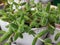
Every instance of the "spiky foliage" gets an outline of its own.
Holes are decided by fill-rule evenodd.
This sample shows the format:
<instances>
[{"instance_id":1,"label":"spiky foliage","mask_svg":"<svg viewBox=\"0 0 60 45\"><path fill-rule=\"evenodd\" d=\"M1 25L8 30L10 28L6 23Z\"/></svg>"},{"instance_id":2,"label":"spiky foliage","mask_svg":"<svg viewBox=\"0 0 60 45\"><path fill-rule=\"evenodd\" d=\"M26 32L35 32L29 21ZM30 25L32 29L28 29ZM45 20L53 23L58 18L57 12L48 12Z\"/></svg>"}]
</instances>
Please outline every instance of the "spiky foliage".
<instances>
[{"instance_id":1,"label":"spiky foliage","mask_svg":"<svg viewBox=\"0 0 60 45\"><path fill-rule=\"evenodd\" d=\"M8 4L3 10L0 10L0 19L4 20L5 21L9 22L8 28L9 28L8 32L4 33L4 34L1 38L0 36L0 41L2 44L4 40L8 39L10 41L4 45L11 45L8 43L12 42L11 37L13 37L13 41L17 40L18 37L23 38L23 33L26 33L24 32L31 34L35 37L32 43L32 45L36 45L35 44L37 40L38 39L42 36L49 32L50 34L54 34L55 27L55 23L59 22L57 23L59 23L60 20L58 20L60 16L60 15L59 11L60 12L59 8L60 10L60 6L59 4L57 9L52 9L54 8L50 9L50 3L47 4L46 7L43 7L41 3L34 4L36 3L33 2L29 3L23 2L25 3L19 4L21 3L18 4L13 1L12 4ZM35 34L35 33L32 29L33 27L38 28L42 27L45 26L47 27L47 29L41 32L36 35ZM41 41L43 42L47 45L51 45L51 41L52 40L48 39L42 41L42 38ZM13 4L14 5L16 6L16 10L17 10L16 12L13 8ZM17 7L22 6L24 5L24 7L20 9ZM35 8L33 11L32 8ZM32 3L33 5L30 4Z\"/></svg>"}]
</instances>

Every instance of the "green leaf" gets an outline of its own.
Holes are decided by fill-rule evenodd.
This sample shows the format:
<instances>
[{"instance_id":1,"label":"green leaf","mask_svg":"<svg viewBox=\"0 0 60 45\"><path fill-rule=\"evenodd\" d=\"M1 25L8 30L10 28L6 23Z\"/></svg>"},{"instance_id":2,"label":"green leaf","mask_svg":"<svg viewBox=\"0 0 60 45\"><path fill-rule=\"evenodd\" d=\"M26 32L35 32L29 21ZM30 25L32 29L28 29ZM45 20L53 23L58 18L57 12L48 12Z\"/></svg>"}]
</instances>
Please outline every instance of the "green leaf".
<instances>
[{"instance_id":1,"label":"green leaf","mask_svg":"<svg viewBox=\"0 0 60 45\"><path fill-rule=\"evenodd\" d=\"M48 2L46 9L47 12L51 11L50 10L50 2Z\"/></svg>"},{"instance_id":2,"label":"green leaf","mask_svg":"<svg viewBox=\"0 0 60 45\"><path fill-rule=\"evenodd\" d=\"M12 21L16 19L14 15L10 13L7 14L8 19Z\"/></svg>"},{"instance_id":3,"label":"green leaf","mask_svg":"<svg viewBox=\"0 0 60 45\"><path fill-rule=\"evenodd\" d=\"M41 26L46 26L48 21L48 19L43 17L44 18L41 18L40 22Z\"/></svg>"},{"instance_id":4,"label":"green leaf","mask_svg":"<svg viewBox=\"0 0 60 45\"><path fill-rule=\"evenodd\" d=\"M39 38L35 37L32 43L32 45L35 45L37 41L37 39Z\"/></svg>"},{"instance_id":5,"label":"green leaf","mask_svg":"<svg viewBox=\"0 0 60 45\"><path fill-rule=\"evenodd\" d=\"M22 20L20 26L19 24L19 29L18 29L21 33L24 32L24 20Z\"/></svg>"},{"instance_id":6,"label":"green leaf","mask_svg":"<svg viewBox=\"0 0 60 45\"><path fill-rule=\"evenodd\" d=\"M22 6L26 4L26 2L22 3L20 5Z\"/></svg>"},{"instance_id":7,"label":"green leaf","mask_svg":"<svg viewBox=\"0 0 60 45\"><path fill-rule=\"evenodd\" d=\"M6 0L9 1L10 3L13 2L15 1L13 0Z\"/></svg>"},{"instance_id":8,"label":"green leaf","mask_svg":"<svg viewBox=\"0 0 60 45\"><path fill-rule=\"evenodd\" d=\"M37 24L36 21L32 21L30 25L30 27L34 27L35 26L36 28Z\"/></svg>"},{"instance_id":9,"label":"green leaf","mask_svg":"<svg viewBox=\"0 0 60 45\"><path fill-rule=\"evenodd\" d=\"M7 13L4 12L6 11L0 10L0 16L2 16Z\"/></svg>"},{"instance_id":10,"label":"green leaf","mask_svg":"<svg viewBox=\"0 0 60 45\"><path fill-rule=\"evenodd\" d=\"M26 33L30 33L29 32L31 29L32 28L27 25L24 25L24 29Z\"/></svg>"},{"instance_id":11,"label":"green leaf","mask_svg":"<svg viewBox=\"0 0 60 45\"><path fill-rule=\"evenodd\" d=\"M43 30L43 31L37 34L32 43L32 45L35 45L37 41L37 39L44 35L48 32L47 30Z\"/></svg>"},{"instance_id":12,"label":"green leaf","mask_svg":"<svg viewBox=\"0 0 60 45\"><path fill-rule=\"evenodd\" d=\"M58 4L58 9L60 13L60 4Z\"/></svg>"},{"instance_id":13,"label":"green leaf","mask_svg":"<svg viewBox=\"0 0 60 45\"><path fill-rule=\"evenodd\" d=\"M27 12L31 11L31 7L29 3L26 3L25 8L26 6L26 10Z\"/></svg>"},{"instance_id":14,"label":"green leaf","mask_svg":"<svg viewBox=\"0 0 60 45\"><path fill-rule=\"evenodd\" d=\"M21 32L19 37L22 38L23 38L23 34Z\"/></svg>"},{"instance_id":15,"label":"green leaf","mask_svg":"<svg viewBox=\"0 0 60 45\"><path fill-rule=\"evenodd\" d=\"M50 43L45 43L45 45L53 45Z\"/></svg>"},{"instance_id":16,"label":"green leaf","mask_svg":"<svg viewBox=\"0 0 60 45\"><path fill-rule=\"evenodd\" d=\"M14 23L11 23L10 26L11 28L15 33L18 29L18 25Z\"/></svg>"},{"instance_id":17,"label":"green leaf","mask_svg":"<svg viewBox=\"0 0 60 45\"><path fill-rule=\"evenodd\" d=\"M19 36L20 32L16 32L14 36L14 41L16 41Z\"/></svg>"},{"instance_id":18,"label":"green leaf","mask_svg":"<svg viewBox=\"0 0 60 45\"><path fill-rule=\"evenodd\" d=\"M47 38L43 41L45 41L45 43L51 43L53 41L49 38Z\"/></svg>"},{"instance_id":19,"label":"green leaf","mask_svg":"<svg viewBox=\"0 0 60 45\"><path fill-rule=\"evenodd\" d=\"M47 30L43 30L43 31L37 34L37 36L38 38L44 35L49 31Z\"/></svg>"},{"instance_id":20,"label":"green leaf","mask_svg":"<svg viewBox=\"0 0 60 45\"><path fill-rule=\"evenodd\" d=\"M13 2L14 5L19 5L15 2Z\"/></svg>"},{"instance_id":21,"label":"green leaf","mask_svg":"<svg viewBox=\"0 0 60 45\"><path fill-rule=\"evenodd\" d=\"M25 20L29 20L31 19L27 16L24 16Z\"/></svg>"},{"instance_id":22,"label":"green leaf","mask_svg":"<svg viewBox=\"0 0 60 45\"><path fill-rule=\"evenodd\" d=\"M0 30L0 34L5 34L7 32Z\"/></svg>"},{"instance_id":23,"label":"green leaf","mask_svg":"<svg viewBox=\"0 0 60 45\"><path fill-rule=\"evenodd\" d=\"M37 3L36 6L39 11L42 11L42 3Z\"/></svg>"},{"instance_id":24,"label":"green leaf","mask_svg":"<svg viewBox=\"0 0 60 45\"><path fill-rule=\"evenodd\" d=\"M60 45L60 42L58 42L57 45Z\"/></svg>"},{"instance_id":25,"label":"green leaf","mask_svg":"<svg viewBox=\"0 0 60 45\"><path fill-rule=\"evenodd\" d=\"M35 35L36 34L32 29L31 31L30 29L29 34Z\"/></svg>"},{"instance_id":26,"label":"green leaf","mask_svg":"<svg viewBox=\"0 0 60 45\"><path fill-rule=\"evenodd\" d=\"M60 36L60 33L57 33L54 39L55 39L56 42Z\"/></svg>"},{"instance_id":27,"label":"green leaf","mask_svg":"<svg viewBox=\"0 0 60 45\"><path fill-rule=\"evenodd\" d=\"M22 32L21 34L19 31L17 31L14 36L14 41L15 41L19 38L17 37L23 38Z\"/></svg>"},{"instance_id":28,"label":"green leaf","mask_svg":"<svg viewBox=\"0 0 60 45\"><path fill-rule=\"evenodd\" d=\"M18 18L17 19L16 21L19 26L21 24L23 19L24 19L24 15L20 14L22 15Z\"/></svg>"},{"instance_id":29,"label":"green leaf","mask_svg":"<svg viewBox=\"0 0 60 45\"><path fill-rule=\"evenodd\" d=\"M10 37L13 32L7 32L0 38L0 42L2 42Z\"/></svg>"},{"instance_id":30,"label":"green leaf","mask_svg":"<svg viewBox=\"0 0 60 45\"><path fill-rule=\"evenodd\" d=\"M42 13L41 11L41 15L40 19L41 17L40 22L41 26L46 26L48 23L48 12L47 14L44 10Z\"/></svg>"},{"instance_id":31,"label":"green leaf","mask_svg":"<svg viewBox=\"0 0 60 45\"><path fill-rule=\"evenodd\" d=\"M10 43L6 43L3 45L12 45Z\"/></svg>"},{"instance_id":32,"label":"green leaf","mask_svg":"<svg viewBox=\"0 0 60 45\"><path fill-rule=\"evenodd\" d=\"M47 30L51 33L49 34L54 34L55 28L54 26L50 25L49 25Z\"/></svg>"}]
</instances>

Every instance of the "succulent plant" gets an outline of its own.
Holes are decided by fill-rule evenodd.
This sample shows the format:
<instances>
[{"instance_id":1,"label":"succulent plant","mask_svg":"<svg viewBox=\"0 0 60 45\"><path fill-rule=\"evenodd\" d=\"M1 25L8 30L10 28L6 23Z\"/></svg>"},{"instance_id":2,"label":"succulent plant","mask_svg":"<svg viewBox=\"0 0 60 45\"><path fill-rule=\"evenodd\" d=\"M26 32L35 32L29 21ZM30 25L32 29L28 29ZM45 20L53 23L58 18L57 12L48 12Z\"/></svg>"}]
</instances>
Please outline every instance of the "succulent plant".
<instances>
[{"instance_id":1,"label":"succulent plant","mask_svg":"<svg viewBox=\"0 0 60 45\"><path fill-rule=\"evenodd\" d=\"M0 19L4 20L5 21L9 22L9 25L6 27L9 28L8 32L4 32L4 34L3 31L1 31L3 34L2 38L1 36L0 39L0 43L4 43L2 42L7 39L8 40L10 41L5 44L6 45L10 45L10 43L18 39L18 37L23 38L23 33L25 33L25 32L34 36L35 37L32 43L32 45L36 45L35 44L37 40L38 39L45 34L49 32L49 33L53 35L55 30L55 23L59 21L60 21L59 19L58 21L59 17L60 13L59 14L60 10L60 6L59 4L57 9L51 8L50 7L50 2L45 6L47 7L43 7L41 3L34 4L36 3L33 2L29 3L23 2L25 3L20 3L18 4L13 1L13 3L11 4L7 4L7 6L2 10L0 10ZM44 26L48 28L47 29L41 32L36 35L36 33L32 30L33 26L35 28L40 28ZM52 41L48 38L49 39L44 39L46 40L41 39L42 42L44 42L45 45L52 45L51 42ZM16 9L13 9L13 5L17 6L16 7ZM20 9L18 8L20 5L21 7L24 6L24 7ZM57 37L56 35L55 39L59 37L60 37L60 35ZM36 8L33 10L31 10L32 8ZM13 40L10 39L13 37ZM33 5L30 4L33 3ZM16 10L17 10L17 11L16 12ZM42 40L43 40L44 41L42 41Z\"/></svg>"}]
</instances>

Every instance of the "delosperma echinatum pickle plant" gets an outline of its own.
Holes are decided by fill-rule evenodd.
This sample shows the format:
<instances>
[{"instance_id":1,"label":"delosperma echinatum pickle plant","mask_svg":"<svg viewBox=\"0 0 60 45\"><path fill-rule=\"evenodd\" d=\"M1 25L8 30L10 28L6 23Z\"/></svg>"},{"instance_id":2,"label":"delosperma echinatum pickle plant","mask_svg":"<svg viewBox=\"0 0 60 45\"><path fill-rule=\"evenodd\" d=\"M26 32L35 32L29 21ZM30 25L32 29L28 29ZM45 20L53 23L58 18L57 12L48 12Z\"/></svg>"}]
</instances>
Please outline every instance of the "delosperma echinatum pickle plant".
<instances>
[{"instance_id":1,"label":"delosperma echinatum pickle plant","mask_svg":"<svg viewBox=\"0 0 60 45\"><path fill-rule=\"evenodd\" d=\"M23 2L25 3L20 3L18 4L13 1L12 4L8 4L7 2L7 5L3 8L5 9L0 10L0 19L4 20L5 21L9 22L9 25L7 25L8 30L9 28L8 32L0 31L0 34L2 34L4 35L0 37L0 43L3 43L4 40L8 40L8 42L4 42L6 43L3 45L11 45L11 42L16 41L18 37L23 38L23 33L25 33L25 32L29 34L31 34L35 37L32 43L32 45L35 45L36 41L42 36L47 33L49 33L53 35L55 30L55 23L60 23L60 17L59 19L60 15L60 4L58 4L57 9L51 8L50 7L50 1L44 8L41 3L39 3L35 4L34 1L33 1L29 3ZM45 30L41 32L36 35L36 33L31 29L34 28L40 28L44 26L47 27L46 30ZM45 40L41 39L42 42L46 45L53 45L50 43L52 43L51 39L47 38ZM60 37L60 33L58 33L55 37L54 39L56 40ZM16 9L13 9L13 5L17 6L16 7ZM17 7L21 6L22 8L20 9ZM31 9L34 8L34 10ZM22 7L23 5L24 7ZM32 4L34 5L31 5ZM11 39L12 38L14 39ZM58 44L59 44L59 43L58 42Z\"/></svg>"}]
</instances>

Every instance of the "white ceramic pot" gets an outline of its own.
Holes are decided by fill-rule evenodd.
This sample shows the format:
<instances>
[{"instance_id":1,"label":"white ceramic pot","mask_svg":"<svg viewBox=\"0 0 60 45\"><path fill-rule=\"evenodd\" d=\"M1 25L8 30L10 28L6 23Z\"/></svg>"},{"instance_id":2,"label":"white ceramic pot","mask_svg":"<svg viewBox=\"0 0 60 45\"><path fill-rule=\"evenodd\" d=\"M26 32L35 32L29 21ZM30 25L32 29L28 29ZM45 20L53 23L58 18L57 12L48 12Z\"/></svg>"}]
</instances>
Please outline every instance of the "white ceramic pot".
<instances>
[{"instance_id":1,"label":"white ceramic pot","mask_svg":"<svg viewBox=\"0 0 60 45\"><path fill-rule=\"evenodd\" d=\"M59 42L60 42L60 37L56 42L54 39L57 33L60 33L60 30L57 29L54 31L54 35L50 35L49 37L52 41L52 43L56 43L55 44Z\"/></svg>"},{"instance_id":2,"label":"white ceramic pot","mask_svg":"<svg viewBox=\"0 0 60 45\"><path fill-rule=\"evenodd\" d=\"M55 24L56 28L53 35L50 34L49 37L52 41L52 43L56 43L55 44L59 42L60 42L60 38L59 37L57 41L54 40L54 39L57 33L60 33L60 24Z\"/></svg>"},{"instance_id":3,"label":"white ceramic pot","mask_svg":"<svg viewBox=\"0 0 60 45\"><path fill-rule=\"evenodd\" d=\"M0 26L2 30L7 32L8 30L9 29L5 27L10 23L0 20Z\"/></svg>"},{"instance_id":4,"label":"white ceramic pot","mask_svg":"<svg viewBox=\"0 0 60 45\"><path fill-rule=\"evenodd\" d=\"M17 44L18 45L32 45L32 42L34 38L33 36L28 34L29 33L24 33L23 36L24 36L23 39L18 38L16 42ZM36 33L37 34L47 28L44 27L42 28L33 28L33 29ZM42 45L42 43L38 38L38 42L37 40L36 45ZM44 39L46 37L46 33L45 35L40 38Z\"/></svg>"},{"instance_id":5,"label":"white ceramic pot","mask_svg":"<svg viewBox=\"0 0 60 45\"><path fill-rule=\"evenodd\" d=\"M34 38L33 36L28 34L29 33L24 33L23 35L23 39L18 38L15 42L16 42L16 45L32 45L32 42ZM10 23L7 22L3 22L5 21L0 20L0 23L1 29L7 32L9 30L4 26L6 26ZM32 31L33 29L36 33L37 34L42 31L46 29L47 28L43 27L41 28L32 28ZM37 43L35 44L38 45L42 45L42 42L38 39ZM40 38L44 39L46 35L46 34ZM13 44L12 43L12 45L13 45Z\"/></svg>"}]
</instances>

